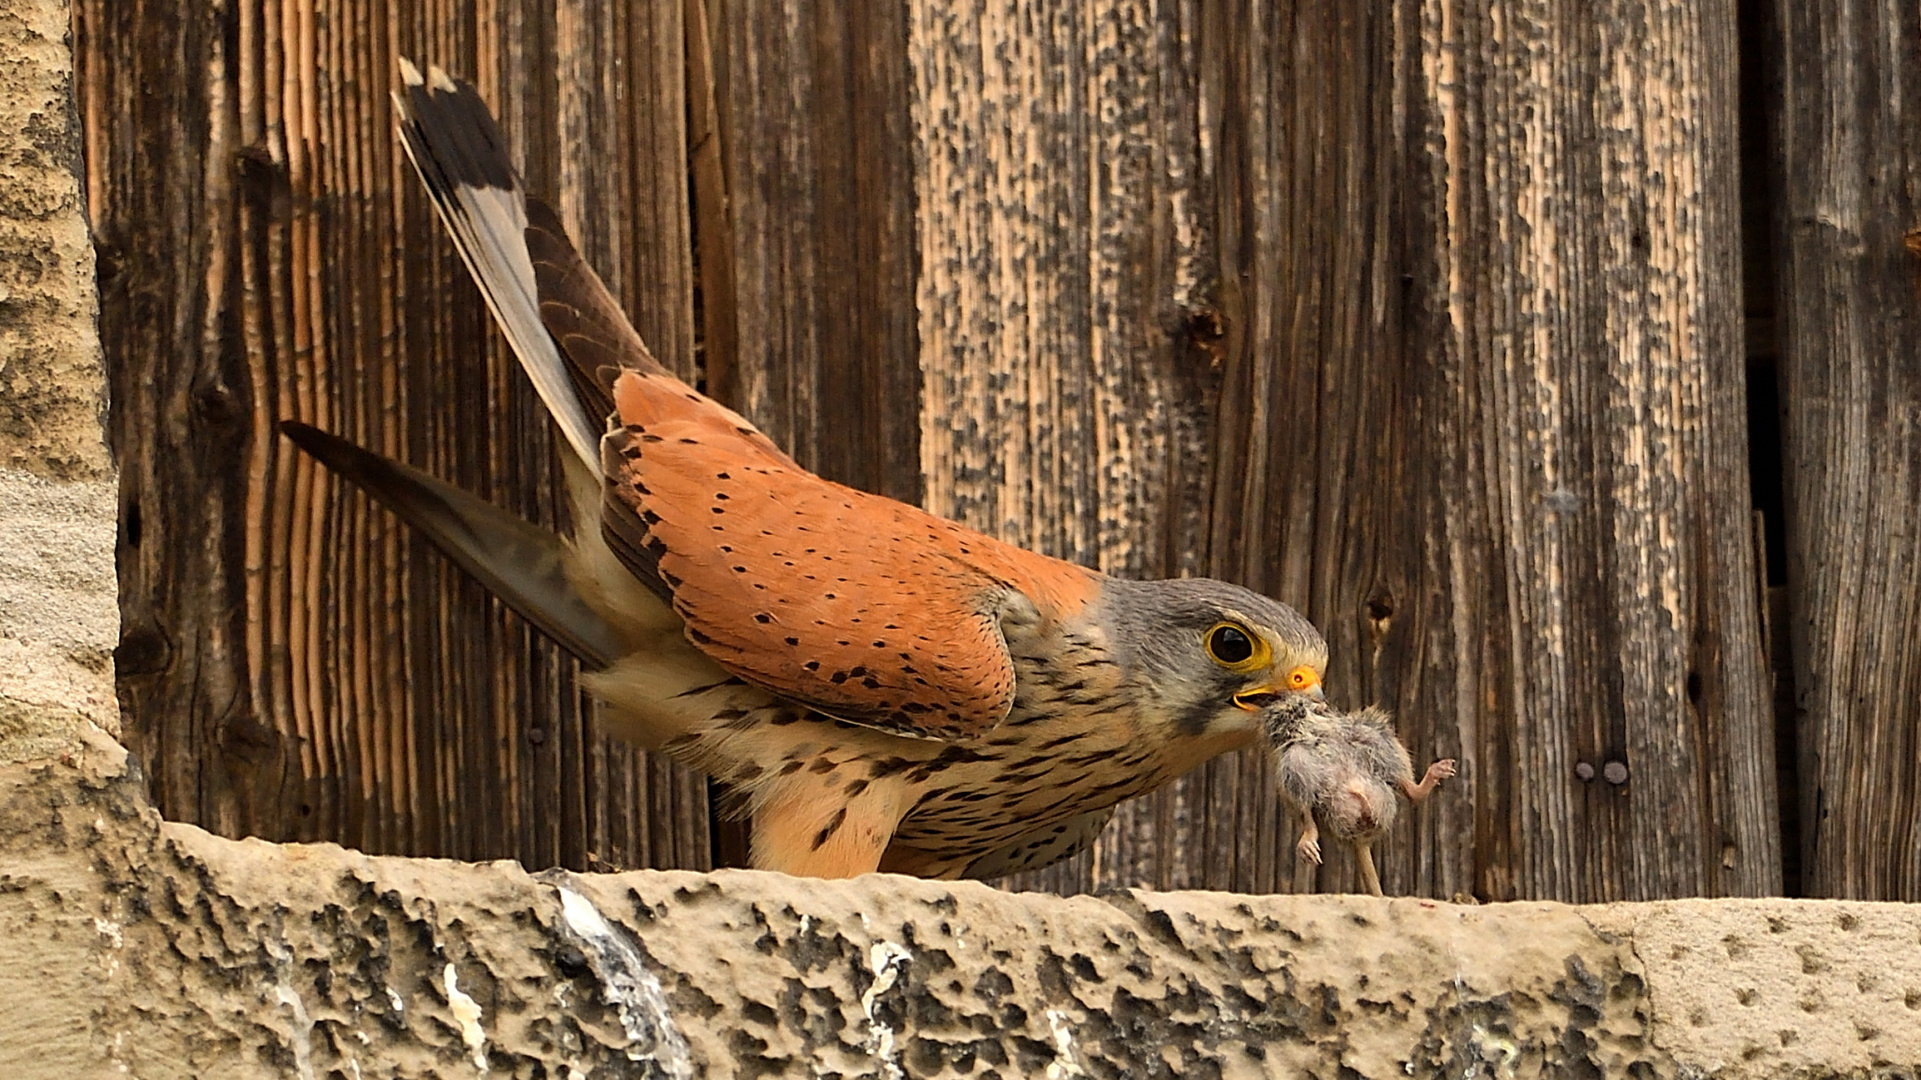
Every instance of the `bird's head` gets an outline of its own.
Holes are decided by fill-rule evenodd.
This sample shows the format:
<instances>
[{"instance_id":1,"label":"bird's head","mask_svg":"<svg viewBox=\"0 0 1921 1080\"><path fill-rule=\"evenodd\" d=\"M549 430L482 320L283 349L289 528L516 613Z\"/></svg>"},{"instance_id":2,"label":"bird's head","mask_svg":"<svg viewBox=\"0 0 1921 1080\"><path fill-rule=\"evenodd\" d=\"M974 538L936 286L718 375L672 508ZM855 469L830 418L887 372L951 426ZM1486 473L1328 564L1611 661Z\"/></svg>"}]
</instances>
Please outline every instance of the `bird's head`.
<instances>
[{"instance_id":1,"label":"bird's head","mask_svg":"<svg viewBox=\"0 0 1921 1080\"><path fill-rule=\"evenodd\" d=\"M1294 695L1320 701L1328 647L1319 632L1293 608L1236 585L1208 579L1126 582L1109 580L1108 593L1114 642L1131 679L1148 693L1152 703L1181 733L1194 735L1259 727L1265 709Z\"/></svg>"}]
</instances>

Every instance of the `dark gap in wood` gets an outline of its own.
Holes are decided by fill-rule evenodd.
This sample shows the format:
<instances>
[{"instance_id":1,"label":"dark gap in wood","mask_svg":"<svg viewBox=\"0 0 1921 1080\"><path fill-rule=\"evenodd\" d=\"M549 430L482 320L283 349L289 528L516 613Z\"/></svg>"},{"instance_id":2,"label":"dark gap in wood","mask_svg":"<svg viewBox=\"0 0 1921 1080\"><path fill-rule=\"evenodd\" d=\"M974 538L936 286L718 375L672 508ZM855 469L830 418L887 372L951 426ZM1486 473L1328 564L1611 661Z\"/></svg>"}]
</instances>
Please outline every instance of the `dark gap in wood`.
<instances>
[{"instance_id":1,"label":"dark gap in wood","mask_svg":"<svg viewBox=\"0 0 1921 1080\"><path fill-rule=\"evenodd\" d=\"M1778 285L1772 220L1776 199L1772 169L1777 149L1771 136L1770 109L1780 106L1780 83L1766 53L1773 36L1768 4L1762 0L1737 0L1739 83L1743 295L1750 494L1759 523L1756 533L1763 638L1771 680L1783 894L1803 896L1796 714L1787 582L1788 554L1783 412L1779 381L1780 351L1775 299Z\"/></svg>"}]
</instances>

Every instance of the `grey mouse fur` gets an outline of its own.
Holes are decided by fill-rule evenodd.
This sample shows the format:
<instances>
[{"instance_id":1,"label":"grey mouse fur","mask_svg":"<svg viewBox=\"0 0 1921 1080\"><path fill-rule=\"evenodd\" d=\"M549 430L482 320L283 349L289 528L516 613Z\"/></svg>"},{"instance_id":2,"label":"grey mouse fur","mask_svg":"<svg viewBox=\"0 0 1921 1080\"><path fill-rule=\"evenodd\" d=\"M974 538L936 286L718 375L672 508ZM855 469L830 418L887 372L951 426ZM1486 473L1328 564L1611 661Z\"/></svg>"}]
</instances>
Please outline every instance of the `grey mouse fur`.
<instances>
[{"instance_id":1,"label":"grey mouse fur","mask_svg":"<svg viewBox=\"0 0 1921 1080\"><path fill-rule=\"evenodd\" d=\"M1318 865L1321 861L1317 812L1331 834L1355 847L1364 886L1374 896L1382 895L1370 847L1398 818L1400 795L1418 805L1446 778L1455 775L1455 760L1445 759L1430 764L1419 783L1414 779L1410 755L1393 731L1388 713L1374 706L1346 715L1320 702L1292 696L1270 706L1263 717L1263 729L1273 753L1285 802L1303 818L1303 829L1296 852Z\"/></svg>"}]
</instances>

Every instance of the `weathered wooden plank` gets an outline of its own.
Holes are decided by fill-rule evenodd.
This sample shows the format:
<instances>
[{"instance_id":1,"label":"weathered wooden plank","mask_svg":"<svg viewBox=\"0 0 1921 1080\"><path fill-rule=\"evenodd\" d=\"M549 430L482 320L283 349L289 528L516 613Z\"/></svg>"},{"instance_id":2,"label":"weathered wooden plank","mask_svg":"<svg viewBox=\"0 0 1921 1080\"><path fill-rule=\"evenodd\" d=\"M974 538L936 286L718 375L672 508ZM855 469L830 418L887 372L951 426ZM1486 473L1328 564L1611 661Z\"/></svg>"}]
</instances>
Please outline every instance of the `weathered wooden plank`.
<instances>
[{"instance_id":1,"label":"weathered wooden plank","mask_svg":"<svg viewBox=\"0 0 1921 1080\"><path fill-rule=\"evenodd\" d=\"M1202 114L1213 121L1205 142L1216 149L1207 227L1217 245L1223 387L1210 449L1215 466L1207 530L1210 573L1248 584L1299 606L1321 628L1331 644L1330 694L1345 706L1388 701L1379 662L1380 575L1407 520L1391 460L1409 434L1393 414L1401 395L1401 194L1405 168L1395 111L1409 47L1390 8L1310 2L1281 5L1227 4L1210 10L1201 25ZM1316 876L1292 851L1298 824L1283 813L1267 760L1254 752L1209 767L1204 840L1212 885L1258 892L1356 886L1347 851L1328 846L1329 869ZM1383 871L1391 890L1432 892L1446 883L1404 875L1413 846L1401 835L1382 845Z\"/></svg>"},{"instance_id":2,"label":"weathered wooden plank","mask_svg":"<svg viewBox=\"0 0 1921 1080\"><path fill-rule=\"evenodd\" d=\"M580 0L564 0L554 5L557 27L558 182L552 194L568 230L613 289L644 339L662 362L688 378L696 374L691 233L682 4L665 1L623 6ZM632 778L617 774L602 782L640 788L630 824L648 839L645 865L696 866L711 860L706 782L668 760L635 758ZM602 753L625 766L627 754L609 747Z\"/></svg>"},{"instance_id":3,"label":"weathered wooden plank","mask_svg":"<svg viewBox=\"0 0 1921 1080\"><path fill-rule=\"evenodd\" d=\"M244 777L274 772L282 748L250 722L248 680L226 659L244 649L245 609L230 602L243 570L226 521L238 515L233 464L248 439L246 370L211 346L224 329L213 309L238 276L232 226L239 178L230 100L205 82L205 64L227 62L221 10L212 5L160 19L142 4L75 4L76 80L87 125L89 202L99 256L103 329L113 404L112 435L121 472L122 508L118 557L125 601L116 669L126 715L152 717L151 725L128 722L125 736L148 768L156 797L176 804L195 800L200 773L237 776L197 807L199 819L230 834L243 824L250 794ZM115 363L115 355L136 325L152 359L139 369ZM203 226L177 239L146 223L198 218ZM190 694L167 681L179 669L203 673ZM179 68L182 54L203 59L190 73ZM198 497L176 503L167 493L183 488ZM210 168L208 150L230 167ZM147 454L128 455L129 444L150 448Z\"/></svg>"},{"instance_id":4,"label":"weathered wooden plank","mask_svg":"<svg viewBox=\"0 0 1921 1080\"><path fill-rule=\"evenodd\" d=\"M1203 552L1207 568L1302 605L1334 641L1336 697L1398 705L1417 751L1463 755L1470 773L1386 858L1389 885L1405 891L1587 899L1777 888L1766 713L1746 512L1735 293L1732 8L1432 3L1383 11L1307 3L1101 10L1118 26L1013 4L914 9L922 264L923 458L930 506L1043 549L1128 572L1192 569L1176 552ZM1248 754L1125 810L1093 856L1098 883L1305 889L1264 761ZM1146 372L1176 401L1179 350L1166 327L1207 319L1218 305L1223 365L1215 443L1180 455L1184 467L1212 475L1213 515L1204 538L1167 527L1193 489L1166 483L1171 451L1152 399L1115 413L1099 391L1117 372ZM1160 267L1218 258L1218 293L1204 299L1137 284L1126 257L1103 263L1106 210ZM1126 186L1127 148L1151 145L1176 158L1181 105L1200 118L1198 170L1156 172L1160 197ZM1157 206L1208 197L1212 216L1156 245ZM1152 58L1174 107L1142 110L1128 83ZM1101 541L1111 535L1167 539L1146 559ZM1101 483L1112 475L1143 484L1161 507ZM1320 883L1352 887L1343 852ZM1130 357L1102 351L1116 337L1146 343ZM1156 52L1147 26L1182 45ZM1212 402L1206 379L1185 401Z\"/></svg>"},{"instance_id":5,"label":"weathered wooden plank","mask_svg":"<svg viewBox=\"0 0 1921 1080\"><path fill-rule=\"evenodd\" d=\"M1771 76L1766 107L1775 119L1772 150L1778 322L1785 426L1789 603L1798 720L1802 883L1807 895L1921 900L1921 582L1921 441L1914 422L1921 405L1921 338L1914 330L1919 265L1902 240L1921 220L1921 82L1913 62L1921 47L1921 17L1911 5L1844 0L1826 5L1770 4L1764 41Z\"/></svg>"},{"instance_id":6,"label":"weathered wooden plank","mask_svg":"<svg viewBox=\"0 0 1921 1080\"><path fill-rule=\"evenodd\" d=\"M170 7L81 1L74 16L89 134L89 194L110 274L102 311L116 388L115 441L127 491L122 560L129 616L121 672L131 732L167 813L232 834L341 841L375 851L521 859L533 865L708 865L705 782L608 740L581 706L572 666L385 515L343 492L270 433L274 418L306 418L425 467L540 521L557 515L548 429L395 148L387 99L398 51L474 76L498 104L534 187L555 200L666 361L692 369L693 342L679 0L612 13L602 5L532 2L392 4L379 0L239 0L182 14Z\"/></svg>"},{"instance_id":7,"label":"weathered wooden plank","mask_svg":"<svg viewBox=\"0 0 1921 1080\"><path fill-rule=\"evenodd\" d=\"M918 297L922 376L921 459L928 508L1025 546L1127 576L1165 576L1197 568L1207 472L1204 432L1217 374L1185 333L1206 307L1201 156L1191 5L1117 2L1077 9L1048 4L986 1L910 4L919 260ZM1185 854L1197 814L1192 799L1176 793L1124 807L1089 862L1025 878L1020 885L1066 890L1097 885L1186 885L1209 880Z\"/></svg>"},{"instance_id":8,"label":"weathered wooden plank","mask_svg":"<svg viewBox=\"0 0 1921 1080\"><path fill-rule=\"evenodd\" d=\"M914 231L906 113L906 56L901 12L891 4L737 4L721 0L688 0L690 31L697 16L705 23L707 52L690 65L702 313L708 391L755 420L806 465L833 479L915 503L921 491L917 457L919 388L912 287ZM717 834L722 859L745 863L745 828L733 823ZM708 78L714 87L711 116L699 95Z\"/></svg>"},{"instance_id":9,"label":"weathered wooden plank","mask_svg":"<svg viewBox=\"0 0 1921 1080\"><path fill-rule=\"evenodd\" d=\"M1382 854L1387 885L1402 891L1585 899L1774 889L1779 874L1740 430L1730 5L1403 0L1395 6L1111 1L1072 11L1017 1L763 7L672 0L622 13L576 0L390 5L382 0L245 0L222 22L84 0L77 13L117 395L116 432L128 479L126 691L168 811L231 832L338 839L368 848L585 865L705 865L707 816L699 782L607 742L579 708L571 668L389 519L336 489L268 436L271 416L312 418L547 521L556 514L547 427L393 151L384 98L396 50L469 72L499 109L534 190L550 195L668 363L697 375L687 123L721 137L696 174L716 199L701 210L702 334L735 349L712 384L829 476L913 500L1032 546L1134 576L1213 572L1296 602L1330 635L1336 700L1394 705L1418 754L1459 753L1468 775ZM1018 883L1066 890L1133 884L1271 889L1350 886L1344 852L1319 876L1298 867L1264 760L1249 753L1128 807L1090 857ZM700 37L690 12L708 15L714 109L683 52Z\"/></svg>"},{"instance_id":10,"label":"weathered wooden plank","mask_svg":"<svg viewBox=\"0 0 1921 1080\"><path fill-rule=\"evenodd\" d=\"M912 144L908 136L906 31L896 5L848 3L753 5L707 0L723 164L734 245L732 336L737 348L728 402L754 419L803 463L834 479L912 502L920 497L916 409L919 398L913 296Z\"/></svg>"},{"instance_id":11,"label":"weathered wooden plank","mask_svg":"<svg viewBox=\"0 0 1921 1080\"><path fill-rule=\"evenodd\" d=\"M1733 4L1430 1L1401 8L1401 26L1418 52L1404 121L1415 193L1408 220L1409 320L1399 421L1412 433L1394 465L1416 531L1384 567L1385 593L1398 599L1377 663L1415 745L1464 758L1455 799L1420 817L1420 848L1432 853L1441 890L1464 886L1487 898L1536 896L1578 901L1778 890L1769 718L1748 525L1741 389Z\"/></svg>"},{"instance_id":12,"label":"weathered wooden plank","mask_svg":"<svg viewBox=\"0 0 1921 1080\"><path fill-rule=\"evenodd\" d=\"M732 209L722 151L719 92L714 80L715 46L706 0L685 0L684 17L687 110L697 288L700 305L700 385L704 392L724 402L735 402L738 346L735 252Z\"/></svg>"}]
</instances>

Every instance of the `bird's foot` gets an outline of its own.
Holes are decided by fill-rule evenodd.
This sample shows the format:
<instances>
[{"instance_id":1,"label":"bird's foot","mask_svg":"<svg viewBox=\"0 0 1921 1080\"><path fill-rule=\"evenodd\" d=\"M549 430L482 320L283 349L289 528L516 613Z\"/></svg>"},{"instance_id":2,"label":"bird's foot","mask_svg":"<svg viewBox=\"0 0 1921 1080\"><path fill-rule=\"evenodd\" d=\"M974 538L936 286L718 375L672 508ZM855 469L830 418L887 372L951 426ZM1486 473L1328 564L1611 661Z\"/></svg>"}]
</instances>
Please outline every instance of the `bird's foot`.
<instances>
[{"instance_id":1,"label":"bird's foot","mask_svg":"<svg viewBox=\"0 0 1921 1080\"><path fill-rule=\"evenodd\" d=\"M1299 855L1317 865L1323 863L1318 838L1313 836L1303 836L1297 844L1297 851Z\"/></svg>"}]
</instances>

